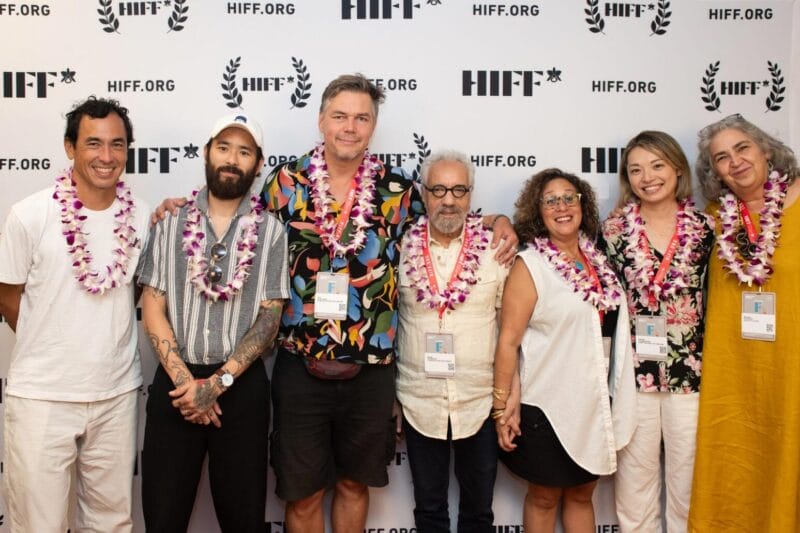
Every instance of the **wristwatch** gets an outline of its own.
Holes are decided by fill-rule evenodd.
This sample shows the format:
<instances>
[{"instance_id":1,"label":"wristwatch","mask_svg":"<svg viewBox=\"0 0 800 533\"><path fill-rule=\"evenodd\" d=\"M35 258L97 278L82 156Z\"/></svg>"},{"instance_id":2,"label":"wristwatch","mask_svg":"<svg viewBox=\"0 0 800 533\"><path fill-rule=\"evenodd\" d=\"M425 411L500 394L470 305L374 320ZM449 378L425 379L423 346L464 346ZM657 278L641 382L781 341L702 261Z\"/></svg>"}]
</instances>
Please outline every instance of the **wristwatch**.
<instances>
[{"instance_id":1,"label":"wristwatch","mask_svg":"<svg viewBox=\"0 0 800 533\"><path fill-rule=\"evenodd\" d=\"M215 375L219 376L219 383L224 390L226 390L233 385L235 376L221 367L215 371Z\"/></svg>"}]
</instances>

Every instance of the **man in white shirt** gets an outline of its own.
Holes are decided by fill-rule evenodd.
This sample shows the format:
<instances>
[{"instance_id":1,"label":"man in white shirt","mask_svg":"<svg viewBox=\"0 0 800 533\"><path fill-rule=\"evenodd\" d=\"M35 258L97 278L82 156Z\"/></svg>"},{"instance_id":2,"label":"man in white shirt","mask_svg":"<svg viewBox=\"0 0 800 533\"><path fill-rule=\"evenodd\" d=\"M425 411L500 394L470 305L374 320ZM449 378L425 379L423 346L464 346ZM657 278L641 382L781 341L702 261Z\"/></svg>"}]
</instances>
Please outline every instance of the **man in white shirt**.
<instances>
[{"instance_id":1,"label":"man in white shirt","mask_svg":"<svg viewBox=\"0 0 800 533\"><path fill-rule=\"evenodd\" d=\"M492 401L493 361L497 330L497 312L500 306L507 268L498 263L489 247L492 232L483 226L478 215L469 213L475 168L468 157L460 152L446 151L432 154L422 165L422 195L428 217L422 217L404 233L400 263L400 296L399 313L397 398L403 409L403 426L414 487L416 528L421 531L451 531L448 510L448 489L451 445L455 456L455 473L460 489L458 531L493 531L492 497L497 466L497 439L490 413Z\"/></svg>"},{"instance_id":2,"label":"man in white shirt","mask_svg":"<svg viewBox=\"0 0 800 533\"><path fill-rule=\"evenodd\" d=\"M7 379L4 430L4 464L9 522L12 532L62 533L70 527L80 531L131 532L132 480L136 452L137 390L142 383L134 308L134 274L146 235L149 207L134 197L120 178L125 169L129 144L134 140L127 110L114 101L91 97L68 112L64 146L73 166L60 174L53 185L13 205L0 238L0 311L17 335ZM76 511L72 525L67 523L72 471L74 470Z\"/></svg>"}]
</instances>

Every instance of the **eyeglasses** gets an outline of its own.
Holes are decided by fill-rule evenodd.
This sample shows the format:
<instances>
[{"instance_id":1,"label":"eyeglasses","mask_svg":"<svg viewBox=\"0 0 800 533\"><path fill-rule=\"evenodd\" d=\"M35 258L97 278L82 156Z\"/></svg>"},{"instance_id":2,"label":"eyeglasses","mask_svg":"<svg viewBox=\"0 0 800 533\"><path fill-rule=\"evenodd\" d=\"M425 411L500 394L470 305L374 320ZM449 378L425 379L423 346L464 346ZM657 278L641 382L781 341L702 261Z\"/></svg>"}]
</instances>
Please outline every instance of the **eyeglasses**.
<instances>
[{"instance_id":1,"label":"eyeglasses","mask_svg":"<svg viewBox=\"0 0 800 533\"><path fill-rule=\"evenodd\" d=\"M216 264L219 260L220 261L226 257L228 252L226 246L222 243L217 242L211 247L210 254L210 260L205 272L206 279L211 283L217 283L222 279L223 271L221 267Z\"/></svg>"},{"instance_id":2,"label":"eyeglasses","mask_svg":"<svg viewBox=\"0 0 800 533\"><path fill-rule=\"evenodd\" d=\"M542 198L541 202L544 207L549 210L556 209L561 201L566 207L570 207L579 203L581 197L581 193L565 193L561 196L555 195L549 195Z\"/></svg>"},{"instance_id":3,"label":"eyeglasses","mask_svg":"<svg viewBox=\"0 0 800 533\"><path fill-rule=\"evenodd\" d=\"M442 185L435 185L434 187L422 186L436 198L444 198L449 191L452 194L454 198L462 198L473 188L462 185L458 185L451 187L446 187Z\"/></svg>"}]
</instances>

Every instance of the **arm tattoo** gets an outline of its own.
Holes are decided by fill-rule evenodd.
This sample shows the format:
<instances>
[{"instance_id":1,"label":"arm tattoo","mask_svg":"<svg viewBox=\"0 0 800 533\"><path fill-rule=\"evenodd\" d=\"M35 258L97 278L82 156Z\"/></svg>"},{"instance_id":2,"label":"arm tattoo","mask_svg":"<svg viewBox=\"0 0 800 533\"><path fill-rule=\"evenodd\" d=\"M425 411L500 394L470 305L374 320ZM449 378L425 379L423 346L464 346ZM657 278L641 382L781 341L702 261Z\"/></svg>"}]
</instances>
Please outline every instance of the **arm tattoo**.
<instances>
[{"instance_id":1,"label":"arm tattoo","mask_svg":"<svg viewBox=\"0 0 800 533\"><path fill-rule=\"evenodd\" d=\"M165 296L166 292L150 286L145 286L145 292L153 298L158 299Z\"/></svg>"},{"instance_id":2,"label":"arm tattoo","mask_svg":"<svg viewBox=\"0 0 800 533\"><path fill-rule=\"evenodd\" d=\"M173 370L175 373L174 385L179 386L186 382L189 377L186 372L177 344L167 339L161 339L156 335L145 328L145 330L150 340L153 349L156 353L162 366L167 370ZM178 359L170 361L170 354L173 354ZM164 348L164 352L160 348L162 344Z\"/></svg>"},{"instance_id":3,"label":"arm tattoo","mask_svg":"<svg viewBox=\"0 0 800 533\"><path fill-rule=\"evenodd\" d=\"M255 322L242 339L231 356L230 359L236 362L242 370L246 369L249 365L272 345L277 334L280 321L281 307L280 303L270 302L266 305L261 307Z\"/></svg>"}]
</instances>

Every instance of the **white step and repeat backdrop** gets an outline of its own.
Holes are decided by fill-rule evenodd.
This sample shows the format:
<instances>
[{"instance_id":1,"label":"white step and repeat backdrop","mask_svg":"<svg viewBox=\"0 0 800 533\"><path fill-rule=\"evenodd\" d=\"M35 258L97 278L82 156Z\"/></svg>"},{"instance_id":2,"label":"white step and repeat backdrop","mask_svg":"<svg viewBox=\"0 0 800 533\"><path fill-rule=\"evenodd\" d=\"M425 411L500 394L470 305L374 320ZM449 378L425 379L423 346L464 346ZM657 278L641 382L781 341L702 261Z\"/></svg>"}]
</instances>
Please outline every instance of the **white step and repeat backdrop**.
<instances>
[{"instance_id":1,"label":"white step and repeat backdrop","mask_svg":"<svg viewBox=\"0 0 800 533\"><path fill-rule=\"evenodd\" d=\"M339 73L362 72L388 91L371 148L388 162L413 172L432 149L449 147L466 151L478 167L474 202L487 211L511 213L521 181L542 168L555 165L582 175L595 186L605 214L617 198L617 162L626 140L642 129L660 129L673 133L693 160L698 128L737 111L797 148L800 140L799 59L800 6L793 1L693 1L609 2L597 0L278 0L259 2L211 0L53 0L46 2L0 1L0 219L4 220L12 203L50 184L57 171L67 164L62 145L65 112L77 101L91 94L115 97L131 110L136 140L129 154L126 180L153 205L166 196L184 195L203 180L202 150L212 123L220 116L240 109L261 118L269 167L311 148L319 136L316 126L320 92ZM390 468L390 486L372 492L367 532L413 532L413 500L405 450L401 446ZM495 505L497 532L520 532L523 485L500 468ZM202 484L190 531L218 531L206 484ZM597 532L617 531L608 479L597 493ZM283 504L273 495L271 477L266 531L282 531ZM5 377L14 336L6 324L0 324L0 377ZM142 343L146 383L150 381L156 363L148 347ZM137 502L135 531L144 530Z\"/></svg>"}]
</instances>

